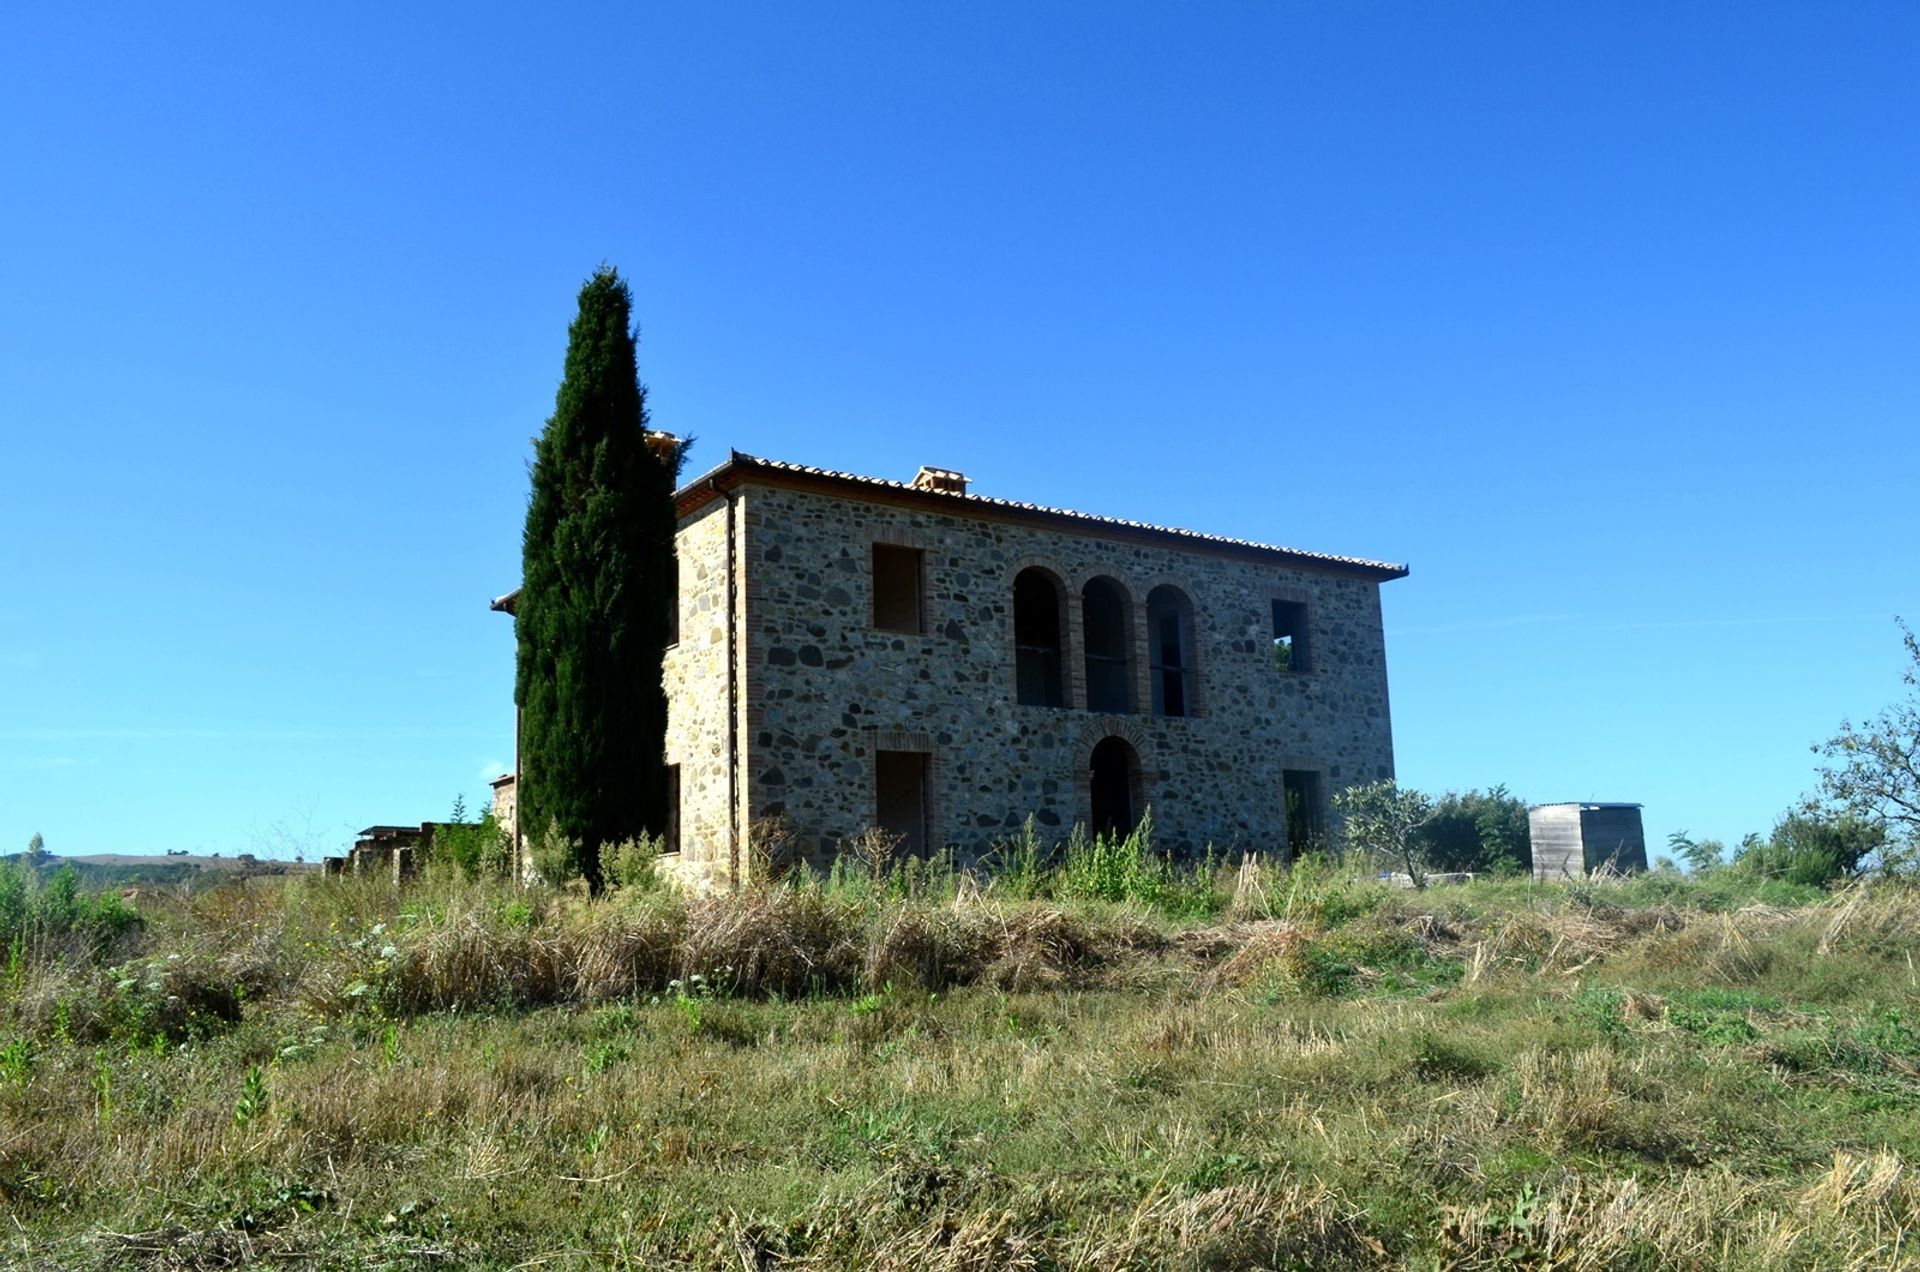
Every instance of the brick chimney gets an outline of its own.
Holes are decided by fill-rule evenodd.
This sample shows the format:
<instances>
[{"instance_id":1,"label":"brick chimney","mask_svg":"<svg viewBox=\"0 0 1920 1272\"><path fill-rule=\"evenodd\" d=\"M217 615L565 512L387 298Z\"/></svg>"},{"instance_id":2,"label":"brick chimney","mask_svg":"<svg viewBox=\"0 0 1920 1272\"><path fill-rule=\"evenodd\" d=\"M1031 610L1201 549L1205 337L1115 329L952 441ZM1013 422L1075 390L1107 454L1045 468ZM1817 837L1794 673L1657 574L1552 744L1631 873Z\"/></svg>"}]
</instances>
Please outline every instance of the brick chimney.
<instances>
[{"instance_id":1,"label":"brick chimney","mask_svg":"<svg viewBox=\"0 0 1920 1272\"><path fill-rule=\"evenodd\" d=\"M912 483L913 488L962 495L967 493L968 479L963 473L952 470L921 466Z\"/></svg>"}]
</instances>

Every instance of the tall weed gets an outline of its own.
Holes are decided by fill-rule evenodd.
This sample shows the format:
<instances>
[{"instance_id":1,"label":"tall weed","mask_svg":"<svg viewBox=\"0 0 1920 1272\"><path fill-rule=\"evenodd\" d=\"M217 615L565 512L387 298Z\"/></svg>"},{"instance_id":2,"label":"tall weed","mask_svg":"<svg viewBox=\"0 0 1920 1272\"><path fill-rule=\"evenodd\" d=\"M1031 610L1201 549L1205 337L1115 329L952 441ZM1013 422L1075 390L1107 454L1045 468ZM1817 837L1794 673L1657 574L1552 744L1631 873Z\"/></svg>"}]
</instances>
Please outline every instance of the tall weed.
<instances>
[{"instance_id":1,"label":"tall weed","mask_svg":"<svg viewBox=\"0 0 1920 1272\"><path fill-rule=\"evenodd\" d=\"M140 916L114 892L82 890L72 864L65 865L45 879L32 867L22 862L0 862L0 948L11 961L40 961L70 955L101 959L118 947L121 938L140 925Z\"/></svg>"}]
</instances>

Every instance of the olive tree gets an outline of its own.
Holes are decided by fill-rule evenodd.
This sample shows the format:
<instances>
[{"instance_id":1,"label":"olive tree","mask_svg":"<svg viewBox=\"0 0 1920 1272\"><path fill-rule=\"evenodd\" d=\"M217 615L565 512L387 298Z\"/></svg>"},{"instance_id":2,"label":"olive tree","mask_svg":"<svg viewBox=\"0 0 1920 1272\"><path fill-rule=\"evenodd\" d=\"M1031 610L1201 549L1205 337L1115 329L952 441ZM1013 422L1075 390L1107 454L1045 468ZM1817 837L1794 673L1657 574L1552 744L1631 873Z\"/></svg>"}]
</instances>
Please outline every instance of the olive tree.
<instances>
[{"instance_id":1,"label":"olive tree","mask_svg":"<svg viewBox=\"0 0 1920 1272\"><path fill-rule=\"evenodd\" d=\"M1349 847L1403 866L1415 887L1424 888L1427 877L1424 856L1417 832L1435 815L1434 799L1419 790L1401 787L1391 779L1348 788L1337 795L1332 804L1342 820L1344 840Z\"/></svg>"}]
</instances>

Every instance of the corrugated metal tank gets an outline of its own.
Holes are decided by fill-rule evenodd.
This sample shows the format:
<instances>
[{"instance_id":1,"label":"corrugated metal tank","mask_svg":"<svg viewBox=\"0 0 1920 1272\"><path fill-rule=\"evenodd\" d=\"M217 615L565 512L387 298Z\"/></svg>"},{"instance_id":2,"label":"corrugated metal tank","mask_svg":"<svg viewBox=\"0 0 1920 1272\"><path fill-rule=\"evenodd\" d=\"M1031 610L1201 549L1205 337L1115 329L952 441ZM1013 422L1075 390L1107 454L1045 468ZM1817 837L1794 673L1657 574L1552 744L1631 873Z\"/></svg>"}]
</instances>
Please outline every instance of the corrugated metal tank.
<instances>
[{"instance_id":1,"label":"corrugated metal tank","mask_svg":"<svg viewBox=\"0 0 1920 1272\"><path fill-rule=\"evenodd\" d=\"M1624 803L1563 803L1532 806L1529 815L1534 879L1542 882L1583 876L1602 867L1620 873L1646 870L1647 860L1640 805Z\"/></svg>"}]
</instances>

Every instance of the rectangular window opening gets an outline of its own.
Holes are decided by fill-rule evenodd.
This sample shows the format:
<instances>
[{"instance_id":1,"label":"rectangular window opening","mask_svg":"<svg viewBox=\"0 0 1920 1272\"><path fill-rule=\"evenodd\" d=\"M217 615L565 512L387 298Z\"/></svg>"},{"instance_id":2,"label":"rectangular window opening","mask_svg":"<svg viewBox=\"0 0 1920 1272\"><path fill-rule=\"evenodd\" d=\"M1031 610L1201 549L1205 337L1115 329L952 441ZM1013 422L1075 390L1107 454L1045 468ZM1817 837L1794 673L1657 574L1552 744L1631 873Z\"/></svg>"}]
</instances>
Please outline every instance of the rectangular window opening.
<instances>
[{"instance_id":1,"label":"rectangular window opening","mask_svg":"<svg viewBox=\"0 0 1920 1272\"><path fill-rule=\"evenodd\" d=\"M671 576L668 591L668 629L667 642L669 646L677 645L681 638L681 619L680 574L679 561L676 553L672 560Z\"/></svg>"},{"instance_id":2,"label":"rectangular window opening","mask_svg":"<svg viewBox=\"0 0 1920 1272\"><path fill-rule=\"evenodd\" d=\"M1321 777L1320 772L1308 770L1283 770L1283 793L1287 842L1289 856L1296 859L1304 853L1319 847L1324 831Z\"/></svg>"},{"instance_id":3,"label":"rectangular window opening","mask_svg":"<svg viewBox=\"0 0 1920 1272\"><path fill-rule=\"evenodd\" d=\"M880 630L917 634L924 630L922 593L922 552L917 549L877 543L872 546L873 625Z\"/></svg>"},{"instance_id":4,"label":"rectangular window opening","mask_svg":"<svg viewBox=\"0 0 1920 1272\"><path fill-rule=\"evenodd\" d=\"M876 824L883 830L899 836L901 840L895 858L927 857L929 840L928 795L929 756L922 752L875 751L876 793Z\"/></svg>"},{"instance_id":5,"label":"rectangular window opening","mask_svg":"<svg viewBox=\"0 0 1920 1272\"><path fill-rule=\"evenodd\" d=\"M1150 660L1152 673L1153 714L1172 717L1187 716L1186 671L1182 648L1180 615L1178 611L1169 610L1152 616L1153 626L1150 635Z\"/></svg>"},{"instance_id":6,"label":"rectangular window opening","mask_svg":"<svg viewBox=\"0 0 1920 1272\"><path fill-rule=\"evenodd\" d=\"M681 852L681 769L679 765L667 765L667 788L666 823L663 840L663 853L674 854Z\"/></svg>"},{"instance_id":7,"label":"rectangular window opening","mask_svg":"<svg viewBox=\"0 0 1920 1272\"><path fill-rule=\"evenodd\" d=\"M1019 704L1052 707L1064 706L1062 661L1056 647L1016 646L1016 697Z\"/></svg>"},{"instance_id":8,"label":"rectangular window opening","mask_svg":"<svg viewBox=\"0 0 1920 1272\"><path fill-rule=\"evenodd\" d=\"M1308 605L1303 601L1275 600L1272 605L1273 613L1273 646L1275 668L1282 672L1305 672L1311 669L1311 651L1308 628Z\"/></svg>"}]
</instances>

